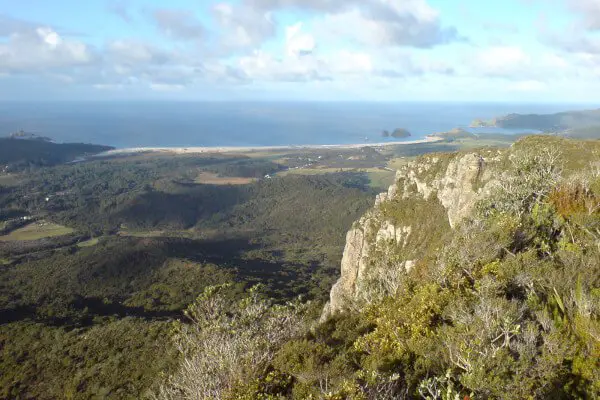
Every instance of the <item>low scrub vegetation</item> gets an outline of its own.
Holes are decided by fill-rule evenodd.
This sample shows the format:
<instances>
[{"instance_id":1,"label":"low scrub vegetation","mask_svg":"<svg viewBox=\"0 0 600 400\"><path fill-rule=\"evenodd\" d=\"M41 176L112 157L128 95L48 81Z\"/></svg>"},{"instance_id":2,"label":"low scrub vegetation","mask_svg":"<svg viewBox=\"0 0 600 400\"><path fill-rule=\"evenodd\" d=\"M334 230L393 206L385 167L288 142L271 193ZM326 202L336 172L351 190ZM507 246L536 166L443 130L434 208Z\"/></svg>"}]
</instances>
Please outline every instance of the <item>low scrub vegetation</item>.
<instances>
[{"instance_id":1,"label":"low scrub vegetation","mask_svg":"<svg viewBox=\"0 0 600 400\"><path fill-rule=\"evenodd\" d=\"M576 178L564 168L566 156L553 146L527 150L522 148L513 150L507 167L490 196L480 202L476 212L448 235L439 236L439 246L425 251L429 253L384 296L371 296L372 301L360 310L336 315L303 333L301 329L290 333L294 338L266 351L260 369L254 370L227 391L240 398L255 399L479 399L531 399L598 398L600 393L600 180L593 167L578 171ZM403 220L410 209L396 210L391 202L383 212ZM430 214L420 202L412 211L427 219ZM234 344L247 333L236 332L225 340ZM197 398L220 398L210 393Z\"/></svg>"},{"instance_id":2,"label":"low scrub vegetation","mask_svg":"<svg viewBox=\"0 0 600 400\"><path fill-rule=\"evenodd\" d=\"M73 229L46 221L38 221L13 231L9 234L4 236L0 236L0 241L28 241L67 235L73 233Z\"/></svg>"}]
</instances>

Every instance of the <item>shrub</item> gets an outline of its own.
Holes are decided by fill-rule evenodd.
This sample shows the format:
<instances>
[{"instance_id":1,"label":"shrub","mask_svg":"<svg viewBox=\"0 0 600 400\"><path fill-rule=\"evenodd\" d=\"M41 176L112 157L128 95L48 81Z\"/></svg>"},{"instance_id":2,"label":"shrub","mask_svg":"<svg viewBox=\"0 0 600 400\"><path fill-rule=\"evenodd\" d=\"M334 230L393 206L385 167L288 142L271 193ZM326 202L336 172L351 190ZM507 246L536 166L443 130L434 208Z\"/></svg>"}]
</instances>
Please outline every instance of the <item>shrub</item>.
<instances>
[{"instance_id":1,"label":"shrub","mask_svg":"<svg viewBox=\"0 0 600 400\"><path fill-rule=\"evenodd\" d=\"M561 177L562 169L561 152L555 147L545 147L541 149L529 148L520 149L510 155L510 168L498 180L494 192L481 203L480 210L485 217L495 212L521 215L530 211L537 202L545 199Z\"/></svg>"},{"instance_id":2,"label":"shrub","mask_svg":"<svg viewBox=\"0 0 600 400\"><path fill-rule=\"evenodd\" d=\"M260 296L258 286L251 289L246 297L239 301L228 298L226 291L229 285L208 287L200 297L187 309L186 314L191 323L175 323L175 344L181 356L180 370L170 377L158 390L156 397L160 399L224 399L231 395L235 387L266 375L266 370L273 358L276 350L285 342L303 332L305 327L302 317L306 307L296 303L282 306L273 304Z\"/></svg>"}]
</instances>

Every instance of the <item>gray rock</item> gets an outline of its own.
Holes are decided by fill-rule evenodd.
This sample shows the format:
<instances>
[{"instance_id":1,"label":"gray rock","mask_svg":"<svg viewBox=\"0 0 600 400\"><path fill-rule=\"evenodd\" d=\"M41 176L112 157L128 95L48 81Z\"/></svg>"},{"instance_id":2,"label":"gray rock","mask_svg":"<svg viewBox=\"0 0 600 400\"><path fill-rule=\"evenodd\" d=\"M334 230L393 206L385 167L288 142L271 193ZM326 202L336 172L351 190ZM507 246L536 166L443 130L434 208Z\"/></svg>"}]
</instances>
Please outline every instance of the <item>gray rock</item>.
<instances>
[{"instance_id":1,"label":"gray rock","mask_svg":"<svg viewBox=\"0 0 600 400\"><path fill-rule=\"evenodd\" d=\"M377 272L378 260L370 260L369 256L374 253L383 254L394 249L409 250L409 239L415 229L408 223L393 223L381 217L380 206L400 196L404 197L417 196L429 200L434 195L446 210L449 223L452 228L456 227L462 220L471 214L477 201L489 193L491 187L494 183L482 155L475 153L469 153L442 159L435 157L425 157L404 167L396 175L397 183L391 186L388 191L377 196L374 207L348 232L341 265L341 277L332 288L329 302L323 311L321 319L325 320L331 315L342 310L357 307L357 300L369 297L360 292L365 286L362 282L368 274L372 276ZM397 264L398 270L407 273L413 269L418 260L407 259ZM437 175L430 176L430 171L442 171ZM389 271L380 276L390 276Z\"/></svg>"}]
</instances>

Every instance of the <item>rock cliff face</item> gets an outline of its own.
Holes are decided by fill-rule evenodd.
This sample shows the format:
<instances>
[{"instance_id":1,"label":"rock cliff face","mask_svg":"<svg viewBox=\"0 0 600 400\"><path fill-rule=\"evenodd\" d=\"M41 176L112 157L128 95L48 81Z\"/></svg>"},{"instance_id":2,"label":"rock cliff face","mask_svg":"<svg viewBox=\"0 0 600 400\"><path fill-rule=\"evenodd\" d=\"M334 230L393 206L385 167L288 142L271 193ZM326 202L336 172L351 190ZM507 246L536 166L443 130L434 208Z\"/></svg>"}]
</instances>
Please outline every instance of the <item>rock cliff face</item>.
<instances>
[{"instance_id":1,"label":"rock cliff face","mask_svg":"<svg viewBox=\"0 0 600 400\"><path fill-rule=\"evenodd\" d=\"M424 156L397 171L396 182L388 191L377 196L374 208L367 212L348 232L341 267L341 277L331 290L330 299L323 312L322 319L345 309L359 308L372 301L377 294L392 290L404 274L408 272L442 235L455 227L472 212L478 200L487 195L494 184L494 167L505 156L501 150L493 150L474 153L459 153Z\"/></svg>"}]
</instances>

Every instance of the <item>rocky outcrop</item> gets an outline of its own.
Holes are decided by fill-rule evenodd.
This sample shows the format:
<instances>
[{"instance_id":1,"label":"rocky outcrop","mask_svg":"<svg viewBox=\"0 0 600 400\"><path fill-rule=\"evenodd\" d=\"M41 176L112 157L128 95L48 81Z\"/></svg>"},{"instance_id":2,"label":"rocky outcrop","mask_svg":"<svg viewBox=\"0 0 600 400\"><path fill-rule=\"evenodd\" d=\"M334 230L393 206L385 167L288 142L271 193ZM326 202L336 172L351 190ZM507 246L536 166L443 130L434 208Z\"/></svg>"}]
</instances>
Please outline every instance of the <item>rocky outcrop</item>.
<instances>
[{"instance_id":1,"label":"rocky outcrop","mask_svg":"<svg viewBox=\"0 0 600 400\"><path fill-rule=\"evenodd\" d=\"M489 182L489 174L486 174L485 168L485 161L481 155L475 154L469 154L450 162L444 176L439 180L432 183L437 191L437 197L448 213L448 219L451 227L455 227L460 221L469 215L476 202L488 191L489 186L483 190L477 190L475 186L483 182Z\"/></svg>"},{"instance_id":2,"label":"rocky outcrop","mask_svg":"<svg viewBox=\"0 0 600 400\"><path fill-rule=\"evenodd\" d=\"M493 185L493 164L501 158L501 151L487 151L480 153L461 153L422 157L397 172L396 183L390 187L388 191L377 196L374 208L359 220L347 234L346 243L341 264L341 277L332 288L329 302L323 311L322 320L334 313L349 308L360 307L359 299L369 298L362 291L368 290L364 282L367 276L377 275L379 269L390 268L390 259L393 260L391 268L395 268L406 274L417 262L414 256L418 251L419 242L411 243L411 237L432 224L419 224L419 218L425 222L432 217L425 212L419 216L413 216L410 221L394 220L390 217L390 210L407 206L409 200L424 201L437 201L446 212L447 221L452 229L471 213L477 201L488 193ZM388 257L391 253L395 257Z\"/></svg>"}]
</instances>

